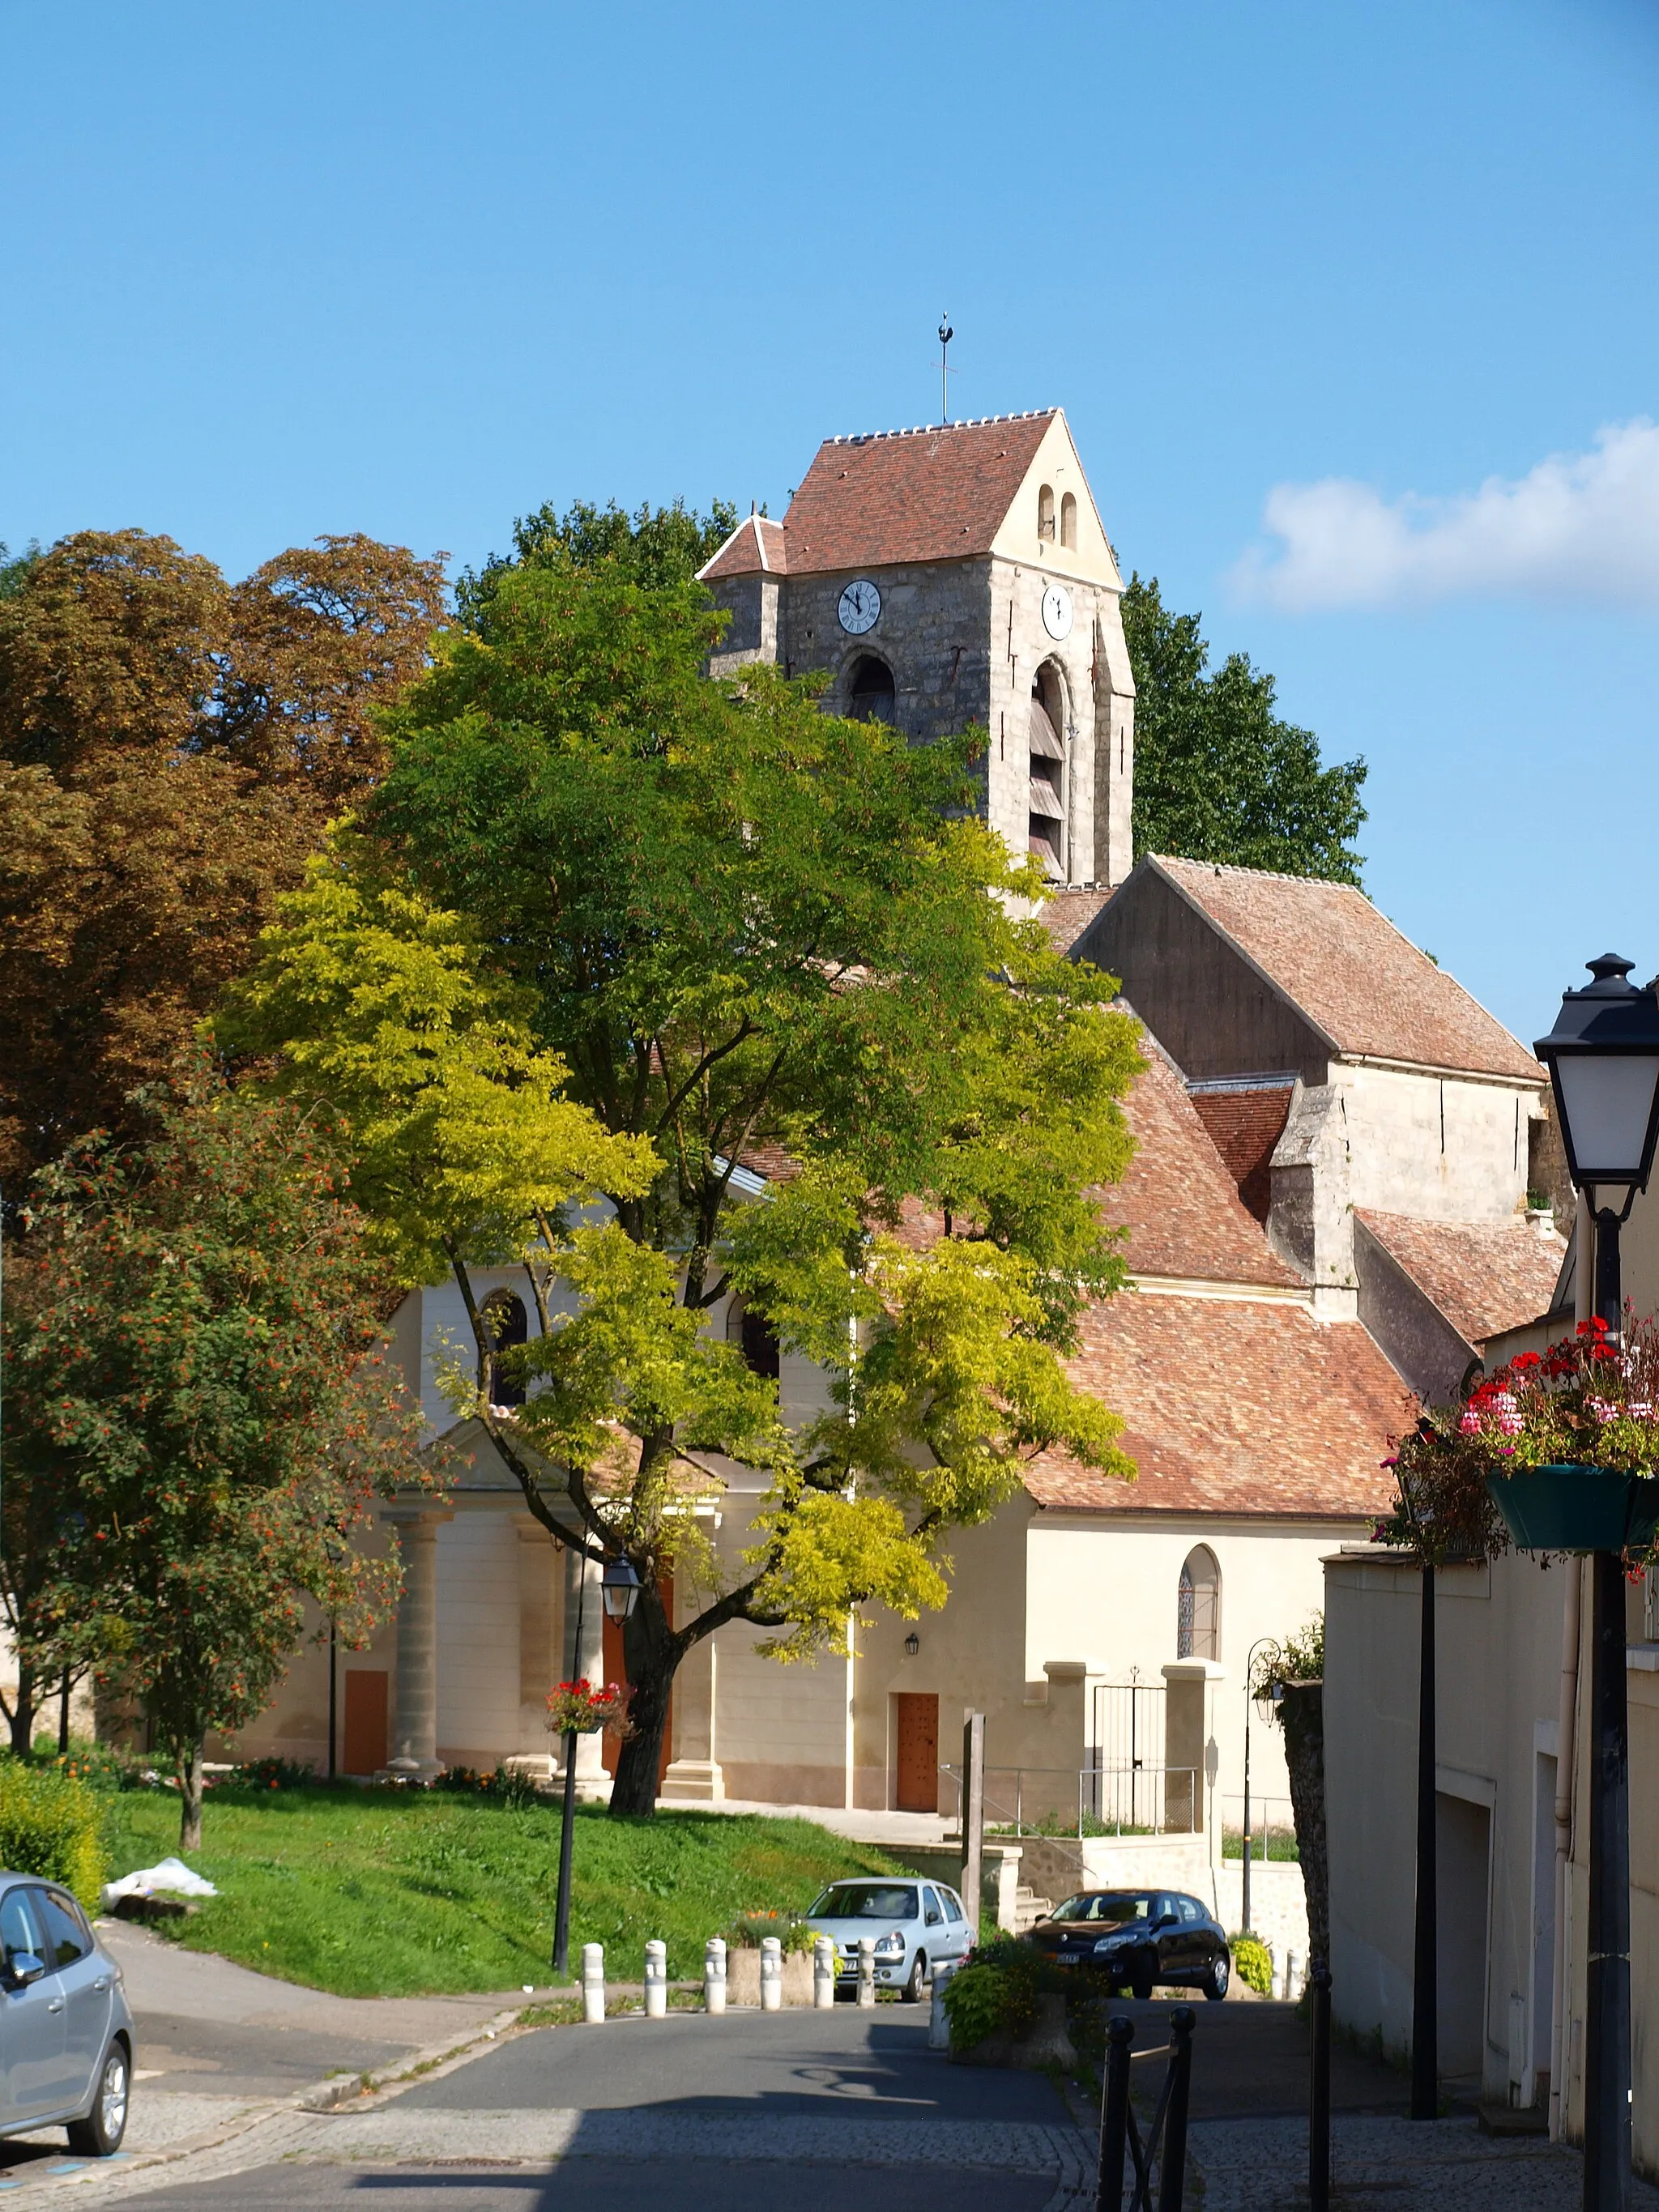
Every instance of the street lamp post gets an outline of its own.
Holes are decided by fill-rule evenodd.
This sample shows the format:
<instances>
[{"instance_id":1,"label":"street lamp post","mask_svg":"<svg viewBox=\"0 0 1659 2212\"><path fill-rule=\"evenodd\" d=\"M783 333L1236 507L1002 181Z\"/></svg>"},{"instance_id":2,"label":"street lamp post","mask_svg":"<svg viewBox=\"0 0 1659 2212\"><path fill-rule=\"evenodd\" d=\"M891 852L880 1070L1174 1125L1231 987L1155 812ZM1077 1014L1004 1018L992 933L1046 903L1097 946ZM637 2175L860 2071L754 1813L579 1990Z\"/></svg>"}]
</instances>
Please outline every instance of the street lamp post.
<instances>
[{"instance_id":1,"label":"street lamp post","mask_svg":"<svg viewBox=\"0 0 1659 2212\"><path fill-rule=\"evenodd\" d=\"M575 1793L576 1732L567 1730L562 1738L564 1761L563 1813L556 1910L556 1922L552 1969L556 1978L563 1978L568 1972L568 1946ZM601 1596L607 1616L619 1623L626 1620L636 1605L641 1587L637 1572L626 1559L607 1561L601 1577ZM587 1555L579 1550L578 1601L573 1665L580 1669Z\"/></svg>"},{"instance_id":2,"label":"street lamp post","mask_svg":"<svg viewBox=\"0 0 1659 2212\"><path fill-rule=\"evenodd\" d=\"M1251 1914L1251 1873L1250 1714L1255 1698L1255 1662L1258 1653L1279 1649L1276 1638L1261 1638L1250 1648L1246 1662L1246 1711L1244 1718L1243 1854L1241 1914L1243 1934L1253 1934Z\"/></svg>"},{"instance_id":3,"label":"street lamp post","mask_svg":"<svg viewBox=\"0 0 1659 2212\"><path fill-rule=\"evenodd\" d=\"M1584 2205L1587 2212L1624 2212L1631 2173L1628 1759L1623 1555L1601 1549L1592 1555L1589 1847L1584 2110ZM1594 1224L1595 1312L1616 1343L1623 1326L1619 1232L1650 1176L1659 1127L1659 998L1629 981L1632 962L1607 954L1589 963L1593 982L1565 994L1554 1030L1534 1048L1549 1068L1570 1175Z\"/></svg>"}]
</instances>

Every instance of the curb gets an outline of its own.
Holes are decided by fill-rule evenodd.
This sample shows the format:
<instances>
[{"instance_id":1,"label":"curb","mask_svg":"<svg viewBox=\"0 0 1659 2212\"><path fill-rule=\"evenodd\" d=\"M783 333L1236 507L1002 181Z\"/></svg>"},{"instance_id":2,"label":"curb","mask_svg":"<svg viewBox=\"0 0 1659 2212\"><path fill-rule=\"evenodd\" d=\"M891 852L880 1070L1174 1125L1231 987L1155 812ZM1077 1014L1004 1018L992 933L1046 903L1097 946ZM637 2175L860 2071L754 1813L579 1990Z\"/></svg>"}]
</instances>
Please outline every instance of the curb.
<instances>
[{"instance_id":1,"label":"curb","mask_svg":"<svg viewBox=\"0 0 1659 2212\"><path fill-rule=\"evenodd\" d=\"M369 2073L331 2076L301 2090L279 2105L310 2113L331 2113L349 2104L365 2106L391 2092L450 2070L487 2042L501 2040L519 2030L520 2014L526 2007L508 2008L459 2039L447 2038L383 2069Z\"/></svg>"}]
</instances>

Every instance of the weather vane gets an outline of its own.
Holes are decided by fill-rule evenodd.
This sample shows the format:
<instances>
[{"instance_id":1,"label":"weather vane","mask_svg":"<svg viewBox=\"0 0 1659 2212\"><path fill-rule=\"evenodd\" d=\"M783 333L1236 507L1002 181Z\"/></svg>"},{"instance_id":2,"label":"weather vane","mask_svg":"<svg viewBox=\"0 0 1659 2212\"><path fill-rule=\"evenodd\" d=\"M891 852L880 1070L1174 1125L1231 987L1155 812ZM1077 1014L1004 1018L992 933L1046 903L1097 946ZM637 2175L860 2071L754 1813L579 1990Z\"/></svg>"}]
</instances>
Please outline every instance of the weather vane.
<instances>
[{"instance_id":1,"label":"weather vane","mask_svg":"<svg viewBox=\"0 0 1659 2212\"><path fill-rule=\"evenodd\" d=\"M947 424L949 421L947 377L948 374L947 346L955 334L946 315L942 315L938 334L941 346L941 422Z\"/></svg>"}]
</instances>

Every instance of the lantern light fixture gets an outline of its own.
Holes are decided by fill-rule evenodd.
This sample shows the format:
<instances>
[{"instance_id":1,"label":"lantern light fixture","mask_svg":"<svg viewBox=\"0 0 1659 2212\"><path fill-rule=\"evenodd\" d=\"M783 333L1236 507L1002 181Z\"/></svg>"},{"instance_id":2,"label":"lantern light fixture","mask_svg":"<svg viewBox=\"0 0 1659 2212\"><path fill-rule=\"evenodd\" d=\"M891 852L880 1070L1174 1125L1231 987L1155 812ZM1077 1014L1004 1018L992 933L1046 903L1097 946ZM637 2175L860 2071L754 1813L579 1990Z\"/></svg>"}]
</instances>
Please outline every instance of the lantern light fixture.
<instances>
[{"instance_id":1,"label":"lantern light fixture","mask_svg":"<svg viewBox=\"0 0 1659 2212\"><path fill-rule=\"evenodd\" d=\"M625 1559L607 1561L601 1579L602 1597L605 1613L611 1620L620 1623L630 1617L636 1606L641 1587L638 1575L631 1563Z\"/></svg>"}]
</instances>

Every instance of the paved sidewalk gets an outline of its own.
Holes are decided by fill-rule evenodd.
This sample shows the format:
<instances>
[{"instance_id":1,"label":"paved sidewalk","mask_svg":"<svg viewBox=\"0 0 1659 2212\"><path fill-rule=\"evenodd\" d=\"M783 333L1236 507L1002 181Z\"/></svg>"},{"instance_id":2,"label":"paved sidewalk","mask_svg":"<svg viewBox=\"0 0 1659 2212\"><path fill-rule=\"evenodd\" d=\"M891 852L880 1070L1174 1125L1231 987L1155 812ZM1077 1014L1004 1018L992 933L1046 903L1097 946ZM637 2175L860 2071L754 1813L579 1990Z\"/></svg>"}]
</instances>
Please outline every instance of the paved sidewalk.
<instances>
[{"instance_id":1,"label":"paved sidewalk","mask_svg":"<svg viewBox=\"0 0 1659 2212\"><path fill-rule=\"evenodd\" d=\"M1539 2138L1494 2139L1480 2134L1472 2116L1417 2124L1405 2118L1338 2114L1333 2120L1333 2201L1357 2205L1382 2194L1391 2212L1579 2212L1584 2184L1578 2154ZM1203 2212L1277 2212L1307 2203L1307 2137L1305 2120L1236 2120L1196 2122L1189 2136L1190 2148L1204 2179ZM1659 2212L1659 2191L1637 2179L1631 2187L1631 2212Z\"/></svg>"}]
</instances>

